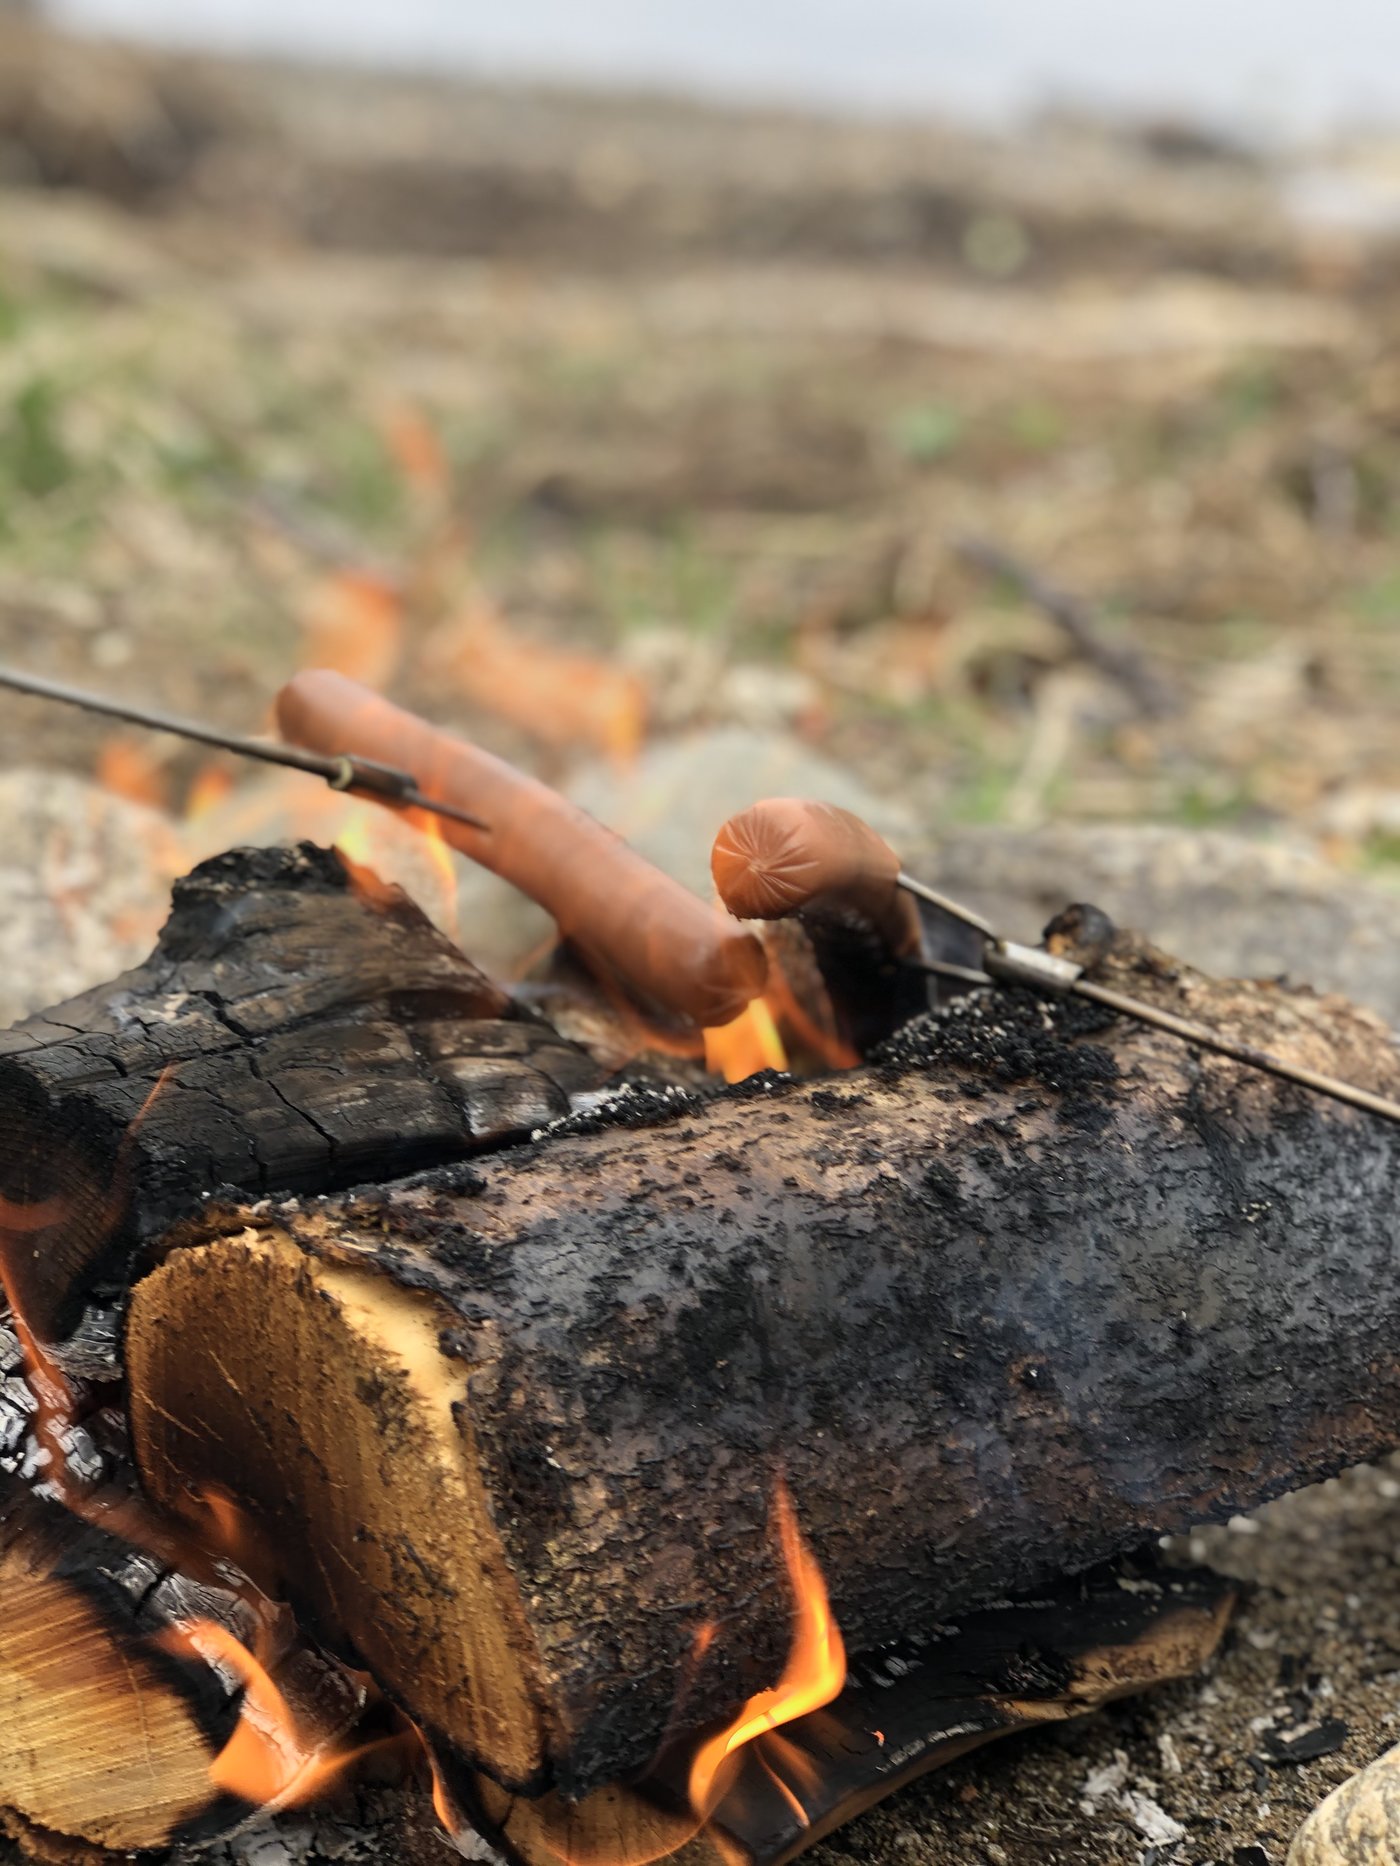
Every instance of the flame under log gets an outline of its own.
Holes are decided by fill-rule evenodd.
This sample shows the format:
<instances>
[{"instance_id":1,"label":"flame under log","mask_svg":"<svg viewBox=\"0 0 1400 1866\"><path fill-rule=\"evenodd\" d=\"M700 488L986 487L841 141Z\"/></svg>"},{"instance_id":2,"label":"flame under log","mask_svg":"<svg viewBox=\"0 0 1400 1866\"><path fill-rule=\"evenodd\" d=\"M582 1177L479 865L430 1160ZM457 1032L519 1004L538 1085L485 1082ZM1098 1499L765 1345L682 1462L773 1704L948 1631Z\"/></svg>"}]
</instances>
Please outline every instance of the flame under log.
<instances>
[{"instance_id":1,"label":"flame under log","mask_svg":"<svg viewBox=\"0 0 1400 1866\"><path fill-rule=\"evenodd\" d=\"M779 1866L908 1781L1017 1730L1082 1716L1112 1700L1191 1674L1207 1661L1219 1642L1235 1599L1233 1585L1208 1571L1169 1569L1150 1556L1053 1583L1033 1600L1003 1600L931 1635L903 1639L854 1661L841 1696L831 1706L797 1719L739 1753L737 1774L710 1821L700 1828L679 1791L693 1746L679 1745L640 1784L610 1785L571 1805L554 1793L533 1800L446 1771L455 1800L470 1810L475 1827L516 1866L668 1860L672 1866Z\"/></svg>"},{"instance_id":2,"label":"flame under log","mask_svg":"<svg viewBox=\"0 0 1400 1866\"><path fill-rule=\"evenodd\" d=\"M221 1185L252 1195L283 1191L319 1192L404 1173L524 1134L569 1111L571 1094L596 1086L604 1072L546 1025L523 1014L403 895L329 851L301 848L238 851L203 864L175 887L172 914L150 959L129 974L0 1034L0 1199L51 1218L6 1251L6 1269L29 1321L48 1338L67 1332L96 1283L120 1289L139 1247Z\"/></svg>"},{"instance_id":3,"label":"flame under log","mask_svg":"<svg viewBox=\"0 0 1400 1866\"><path fill-rule=\"evenodd\" d=\"M133 1294L127 1345L137 1457L152 1494L178 1512L193 1485L226 1490L289 1552L283 1582L314 1628L363 1661L441 1748L510 1791L576 1798L647 1765L677 1721L697 1729L777 1678L786 1654L790 1609L769 1522L774 1476L783 1471L851 1653L1195 1523L1220 1519L1400 1445L1400 1275L1394 1203L1400 1133L1379 1120L1086 1006L1009 993L967 1000L908 1032L877 1062L826 1083L756 1083L705 1102L641 1101L508 1155L329 1200L207 1211ZM1209 981L1124 936L1087 951L1095 977L1317 1067L1394 1094L1400 1070L1386 1030L1365 1012L1303 991ZM696 1628L718 1629L697 1663Z\"/></svg>"}]
</instances>

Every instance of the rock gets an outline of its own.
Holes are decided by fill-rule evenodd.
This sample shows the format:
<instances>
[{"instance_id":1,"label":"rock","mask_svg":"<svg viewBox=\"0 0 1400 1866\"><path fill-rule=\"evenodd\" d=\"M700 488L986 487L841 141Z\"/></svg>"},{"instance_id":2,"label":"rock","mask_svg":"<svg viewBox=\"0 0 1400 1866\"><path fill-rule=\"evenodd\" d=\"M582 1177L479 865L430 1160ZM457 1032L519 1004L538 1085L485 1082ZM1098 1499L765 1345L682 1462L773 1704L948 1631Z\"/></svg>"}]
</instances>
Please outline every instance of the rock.
<instances>
[{"instance_id":1,"label":"rock","mask_svg":"<svg viewBox=\"0 0 1400 1866\"><path fill-rule=\"evenodd\" d=\"M952 829L940 841L903 847L909 871L974 906L1011 937L1032 938L1070 900L1088 900L1190 962L1214 973L1264 977L1280 975L1350 996L1400 1025L1400 893L1336 869L1310 848L1251 842L1229 834L1152 827L1061 825L1028 832L989 827Z\"/></svg>"},{"instance_id":2,"label":"rock","mask_svg":"<svg viewBox=\"0 0 1400 1866\"><path fill-rule=\"evenodd\" d=\"M727 818L762 796L808 796L835 803L862 816L894 841L906 841L912 829L907 812L870 791L859 779L789 735L728 726L655 741L626 767L600 760L582 766L561 786L574 801L621 834L652 861L703 898L714 898L708 861L715 834ZM495 877L467 869L459 893L459 918L466 950L490 971L517 961L551 935L551 921Z\"/></svg>"},{"instance_id":3,"label":"rock","mask_svg":"<svg viewBox=\"0 0 1400 1866\"><path fill-rule=\"evenodd\" d=\"M1331 1793L1306 1819L1295 1838L1287 1858L1287 1866L1400 1866L1400 1746L1390 1750Z\"/></svg>"},{"instance_id":4,"label":"rock","mask_svg":"<svg viewBox=\"0 0 1400 1866\"><path fill-rule=\"evenodd\" d=\"M185 866L176 828L157 812L125 800L73 776L51 770L19 768L0 775L0 821L6 826L0 862L0 1028L113 976L147 956L168 909L170 881Z\"/></svg>"}]
</instances>

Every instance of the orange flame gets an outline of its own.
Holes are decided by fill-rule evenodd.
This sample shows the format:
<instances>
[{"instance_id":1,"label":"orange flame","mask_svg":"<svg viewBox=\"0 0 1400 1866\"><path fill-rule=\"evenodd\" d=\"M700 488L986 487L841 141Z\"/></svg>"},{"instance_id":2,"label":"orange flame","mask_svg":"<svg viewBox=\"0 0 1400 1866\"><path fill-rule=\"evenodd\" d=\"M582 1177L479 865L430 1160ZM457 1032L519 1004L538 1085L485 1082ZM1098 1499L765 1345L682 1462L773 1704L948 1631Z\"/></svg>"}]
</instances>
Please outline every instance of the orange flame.
<instances>
[{"instance_id":1,"label":"orange flame","mask_svg":"<svg viewBox=\"0 0 1400 1866\"><path fill-rule=\"evenodd\" d=\"M833 1029L826 1028L799 999L789 978L780 953L770 944L766 947L769 965L765 1000L780 1031L787 1033L788 1040L814 1057L828 1070L841 1071L855 1068L861 1060L858 1052Z\"/></svg>"},{"instance_id":2,"label":"orange flame","mask_svg":"<svg viewBox=\"0 0 1400 1866\"><path fill-rule=\"evenodd\" d=\"M238 1721L227 1744L210 1766L209 1779L214 1786L256 1805L282 1803L314 1760L300 1742L294 1718L262 1659L250 1651L230 1630L214 1620L195 1619L160 1635L157 1643L177 1656L197 1658L207 1664L221 1664L233 1673L245 1690Z\"/></svg>"},{"instance_id":3,"label":"orange flame","mask_svg":"<svg viewBox=\"0 0 1400 1866\"><path fill-rule=\"evenodd\" d=\"M431 812L419 810L407 810L402 814L424 837L423 845L438 896L437 910L431 913L434 922L457 942L460 929L457 862L451 846L446 838L441 817Z\"/></svg>"},{"instance_id":4,"label":"orange flame","mask_svg":"<svg viewBox=\"0 0 1400 1866\"><path fill-rule=\"evenodd\" d=\"M443 503L451 492L451 468L440 436L422 410L411 404L397 403L384 410L381 419L381 431L387 448L404 479L420 497Z\"/></svg>"},{"instance_id":5,"label":"orange flame","mask_svg":"<svg viewBox=\"0 0 1400 1866\"><path fill-rule=\"evenodd\" d=\"M302 622L304 634L303 665L330 667L369 686L382 687L394 677L402 657L404 624L400 593L388 577L371 569L353 568L338 570L317 587Z\"/></svg>"},{"instance_id":6,"label":"orange flame","mask_svg":"<svg viewBox=\"0 0 1400 1866\"><path fill-rule=\"evenodd\" d=\"M130 801L159 810L167 806L169 799L168 780L157 758L141 743L118 734L106 740L99 750L94 773L96 781L100 786Z\"/></svg>"},{"instance_id":7,"label":"orange flame","mask_svg":"<svg viewBox=\"0 0 1400 1866\"><path fill-rule=\"evenodd\" d=\"M821 1570L802 1539L788 1487L780 1478L775 1490L774 1511L795 1603L793 1643L787 1664L777 1685L750 1698L729 1726L700 1746L691 1764L688 1789L692 1809L703 1822L712 1816L734 1776L738 1754L747 1746L768 1737L782 1725L823 1707L839 1694L846 1679L845 1645L833 1618ZM784 1785L803 1821L808 1820L805 1811ZM771 1759L763 1758L765 1767L772 1768Z\"/></svg>"},{"instance_id":8,"label":"orange flame","mask_svg":"<svg viewBox=\"0 0 1400 1866\"><path fill-rule=\"evenodd\" d=\"M704 1034L705 1065L712 1073L722 1073L727 1083L737 1083L765 1069L787 1071L788 1057L770 1006L764 998L751 1000L739 1016L726 1025L705 1029Z\"/></svg>"},{"instance_id":9,"label":"orange flame","mask_svg":"<svg viewBox=\"0 0 1400 1866\"><path fill-rule=\"evenodd\" d=\"M195 820L207 814L225 801L235 787L235 778L227 766L216 760L210 760L197 772L186 794L184 805L185 820Z\"/></svg>"},{"instance_id":10,"label":"orange flame","mask_svg":"<svg viewBox=\"0 0 1400 1866\"><path fill-rule=\"evenodd\" d=\"M295 1715L272 1676L263 1655L254 1654L227 1627L211 1619L197 1618L162 1633L156 1643L176 1655L226 1667L243 1686L243 1698L234 1732L208 1769L211 1785L254 1806L282 1808L304 1804L369 1755L400 1745L403 1739L393 1735L329 1755L322 1754L319 1745L302 1734Z\"/></svg>"},{"instance_id":11,"label":"orange flame","mask_svg":"<svg viewBox=\"0 0 1400 1866\"><path fill-rule=\"evenodd\" d=\"M562 749L576 744L591 745L624 766L634 759L644 735L647 699L645 686L637 675L589 655L523 637L510 628L486 601L478 599L459 617L438 629L428 645L429 662L475 704L512 724L536 740Z\"/></svg>"}]
</instances>

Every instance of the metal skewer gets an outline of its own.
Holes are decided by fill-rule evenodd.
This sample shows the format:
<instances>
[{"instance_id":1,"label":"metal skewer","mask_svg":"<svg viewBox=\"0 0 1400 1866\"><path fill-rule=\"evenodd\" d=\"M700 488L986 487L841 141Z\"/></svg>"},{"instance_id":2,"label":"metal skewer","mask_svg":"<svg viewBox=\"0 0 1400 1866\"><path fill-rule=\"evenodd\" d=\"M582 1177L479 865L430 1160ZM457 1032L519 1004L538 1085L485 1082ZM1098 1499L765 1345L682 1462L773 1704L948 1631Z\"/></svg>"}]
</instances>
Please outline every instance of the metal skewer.
<instances>
[{"instance_id":1,"label":"metal skewer","mask_svg":"<svg viewBox=\"0 0 1400 1866\"><path fill-rule=\"evenodd\" d=\"M243 757L298 770L321 778L335 791L368 793L445 817L484 831L489 826L459 806L424 795L413 774L357 755L326 755L264 739L224 732L199 722L103 696L24 672L0 666L0 685L27 695L47 699L210 746Z\"/></svg>"},{"instance_id":2,"label":"metal skewer","mask_svg":"<svg viewBox=\"0 0 1400 1866\"><path fill-rule=\"evenodd\" d=\"M1290 1062L1268 1051L1234 1039L1134 997L1085 979L1082 967L1062 957L1000 938L980 915L901 873L897 885L982 935L985 942L981 971L944 961L910 961L918 970L972 985L1021 984L1054 996L1076 996L1174 1035L1189 1043L1314 1090L1400 1125L1400 1102L1324 1073Z\"/></svg>"},{"instance_id":3,"label":"metal skewer","mask_svg":"<svg viewBox=\"0 0 1400 1866\"><path fill-rule=\"evenodd\" d=\"M1005 939L971 909L901 871L896 884L976 932L983 940L982 970L946 962L910 961L918 969L970 985L1021 984L1054 996L1074 995L1177 1036L1182 1040L1291 1081L1400 1124L1400 1102L1282 1058L1084 978L1082 966L1061 957ZM485 832L490 826L458 806L424 795L412 773L354 754L326 755L268 740L230 733L185 718L99 695L36 675L0 666L0 686L203 744L243 757L318 776L334 790L364 793L443 816Z\"/></svg>"}]
</instances>

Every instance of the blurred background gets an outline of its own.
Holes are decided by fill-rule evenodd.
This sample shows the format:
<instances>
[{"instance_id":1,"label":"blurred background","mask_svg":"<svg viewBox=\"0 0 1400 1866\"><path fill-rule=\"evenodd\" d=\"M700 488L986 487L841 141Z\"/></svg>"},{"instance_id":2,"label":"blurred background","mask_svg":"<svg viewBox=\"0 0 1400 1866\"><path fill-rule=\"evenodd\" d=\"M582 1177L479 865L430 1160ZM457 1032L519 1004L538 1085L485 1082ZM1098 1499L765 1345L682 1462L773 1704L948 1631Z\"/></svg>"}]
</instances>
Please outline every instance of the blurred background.
<instances>
[{"instance_id":1,"label":"blurred background","mask_svg":"<svg viewBox=\"0 0 1400 1866\"><path fill-rule=\"evenodd\" d=\"M1145 847L1139 827L1238 832L1307 864L1314 892L1347 875L1389 888L1400 871L1400 15L1383 0L1190 0L1131 12L1103 0L719 0L703 9L651 0L518 0L501 9L448 0L0 0L0 659L258 731L278 684L303 663L335 664L560 783L703 889L710 835L728 811L764 792L807 790L863 810L910 849L964 848L963 881L1055 849L1046 902ZM506 966L541 929L371 810L157 739L9 698L0 703L11 901L28 891L51 919L45 954L102 946L95 978L146 947L172 873L230 841L312 832L400 870L477 955ZM13 1011L26 958L0 940Z\"/></svg>"}]
</instances>

